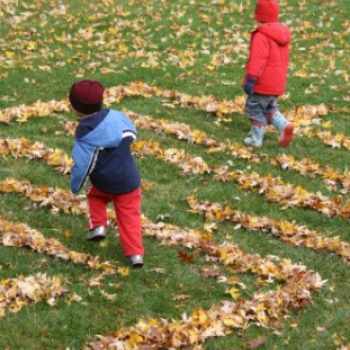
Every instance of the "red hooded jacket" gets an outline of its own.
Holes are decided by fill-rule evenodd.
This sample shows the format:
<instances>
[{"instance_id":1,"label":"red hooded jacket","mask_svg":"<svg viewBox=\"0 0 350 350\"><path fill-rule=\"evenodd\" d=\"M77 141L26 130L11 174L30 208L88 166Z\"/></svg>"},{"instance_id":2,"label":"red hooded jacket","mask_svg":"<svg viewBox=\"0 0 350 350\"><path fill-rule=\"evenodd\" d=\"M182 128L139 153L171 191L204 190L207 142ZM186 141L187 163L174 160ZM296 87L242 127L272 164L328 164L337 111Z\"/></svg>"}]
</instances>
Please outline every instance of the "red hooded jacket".
<instances>
[{"instance_id":1,"label":"red hooded jacket","mask_svg":"<svg viewBox=\"0 0 350 350\"><path fill-rule=\"evenodd\" d=\"M248 76L256 79L256 83L254 87L254 92L259 94L268 95L282 95L285 91L287 79L287 75L289 55L289 44L291 40L291 34L287 26L279 22L273 22L260 26L251 33L250 53L248 61L245 68L246 72L243 82L244 85Z\"/></svg>"}]
</instances>

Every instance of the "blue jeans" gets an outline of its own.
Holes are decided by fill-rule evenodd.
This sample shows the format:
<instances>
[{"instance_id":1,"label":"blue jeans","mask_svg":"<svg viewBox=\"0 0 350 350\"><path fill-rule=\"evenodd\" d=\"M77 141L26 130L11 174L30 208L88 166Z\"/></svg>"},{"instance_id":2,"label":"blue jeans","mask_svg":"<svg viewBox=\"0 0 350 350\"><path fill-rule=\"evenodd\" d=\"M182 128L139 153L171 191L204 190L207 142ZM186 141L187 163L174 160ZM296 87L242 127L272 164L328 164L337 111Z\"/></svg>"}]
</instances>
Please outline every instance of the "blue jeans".
<instances>
[{"instance_id":1,"label":"blue jeans","mask_svg":"<svg viewBox=\"0 0 350 350\"><path fill-rule=\"evenodd\" d=\"M278 111L277 103L278 99L278 96L257 94L253 93L252 95L248 95L245 105L245 112L253 124L260 126L264 126L269 123L274 113Z\"/></svg>"}]
</instances>

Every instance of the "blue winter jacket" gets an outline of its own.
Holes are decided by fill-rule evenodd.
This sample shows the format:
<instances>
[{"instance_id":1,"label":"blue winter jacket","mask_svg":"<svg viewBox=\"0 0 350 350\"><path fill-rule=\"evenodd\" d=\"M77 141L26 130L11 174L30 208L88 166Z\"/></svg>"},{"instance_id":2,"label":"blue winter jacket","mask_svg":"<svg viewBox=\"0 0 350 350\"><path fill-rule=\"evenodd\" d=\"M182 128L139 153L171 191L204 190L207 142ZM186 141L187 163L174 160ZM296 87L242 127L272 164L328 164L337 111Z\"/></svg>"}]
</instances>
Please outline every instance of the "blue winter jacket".
<instances>
[{"instance_id":1,"label":"blue winter jacket","mask_svg":"<svg viewBox=\"0 0 350 350\"><path fill-rule=\"evenodd\" d=\"M74 163L72 168L71 187L72 193L77 194L81 189L88 176L94 186L103 192L113 194L127 193L132 191L139 187L141 182L139 173L129 146L136 138L137 131L134 125L128 117L122 113L114 110L103 109L96 113L83 117L80 121L76 130L72 156Z\"/></svg>"}]
</instances>

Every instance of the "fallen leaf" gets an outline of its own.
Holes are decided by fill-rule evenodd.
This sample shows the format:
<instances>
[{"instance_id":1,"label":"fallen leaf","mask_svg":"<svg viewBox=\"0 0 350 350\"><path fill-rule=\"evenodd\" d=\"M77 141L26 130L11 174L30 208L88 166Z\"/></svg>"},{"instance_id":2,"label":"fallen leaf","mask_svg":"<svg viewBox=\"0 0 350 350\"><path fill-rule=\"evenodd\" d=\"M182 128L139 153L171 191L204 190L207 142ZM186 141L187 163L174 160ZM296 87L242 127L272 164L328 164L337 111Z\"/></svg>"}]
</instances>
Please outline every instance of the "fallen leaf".
<instances>
[{"instance_id":1,"label":"fallen leaf","mask_svg":"<svg viewBox=\"0 0 350 350\"><path fill-rule=\"evenodd\" d=\"M265 339L263 337L259 337L251 340L247 343L248 349L254 349L259 347L265 343Z\"/></svg>"},{"instance_id":2,"label":"fallen leaf","mask_svg":"<svg viewBox=\"0 0 350 350\"><path fill-rule=\"evenodd\" d=\"M189 255L181 251L178 251L178 256L180 260L186 263L190 264L194 264L192 256Z\"/></svg>"},{"instance_id":3,"label":"fallen leaf","mask_svg":"<svg viewBox=\"0 0 350 350\"><path fill-rule=\"evenodd\" d=\"M155 273L161 274L165 274L165 270L164 268L156 267L152 269L149 271L157 272Z\"/></svg>"},{"instance_id":4,"label":"fallen leaf","mask_svg":"<svg viewBox=\"0 0 350 350\"><path fill-rule=\"evenodd\" d=\"M124 268L122 267L118 267L117 271L120 275L124 276L124 277L129 275L130 273L130 269L128 267Z\"/></svg>"},{"instance_id":5,"label":"fallen leaf","mask_svg":"<svg viewBox=\"0 0 350 350\"><path fill-rule=\"evenodd\" d=\"M175 295L173 298L174 301L180 301L185 300L189 298L189 295L185 294L177 294L179 295Z\"/></svg>"}]
</instances>

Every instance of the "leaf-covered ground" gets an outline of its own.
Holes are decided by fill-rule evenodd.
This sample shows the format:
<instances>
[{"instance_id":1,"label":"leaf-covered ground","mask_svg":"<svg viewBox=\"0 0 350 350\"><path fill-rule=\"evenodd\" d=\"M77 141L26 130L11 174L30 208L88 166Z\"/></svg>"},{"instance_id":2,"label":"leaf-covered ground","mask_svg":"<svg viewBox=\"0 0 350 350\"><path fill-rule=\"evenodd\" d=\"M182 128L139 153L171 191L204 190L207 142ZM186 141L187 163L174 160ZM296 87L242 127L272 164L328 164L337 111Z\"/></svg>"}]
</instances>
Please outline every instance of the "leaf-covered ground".
<instances>
[{"instance_id":1,"label":"leaf-covered ground","mask_svg":"<svg viewBox=\"0 0 350 350\"><path fill-rule=\"evenodd\" d=\"M247 148L241 143L250 126L243 112L244 102L241 81L249 46L249 33L254 27L252 15L256 1L201 0L183 1L124 1L2 0L0 6L0 286L0 348L5 349L261 349L324 349L345 350L350 348L349 265L350 173L349 84L350 14L347 0L280 1L280 19L293 30L287 94L280 98L280 109L296 126L295 138L289 149L277 149L277 132L268 127L262 149ZM95 245L85 241L87 205L84 191L78 197L69 193L70 155L76 121L69 109L67 94L72 83L81 78L99 79L106 87L105 100L107 107L123 110L133 120L140 133L132 149L142 175L143 200L142 205L146 265L142 270L132 270L122 255L111 209L108 239Z\"/></svg>"}]
</instances>

